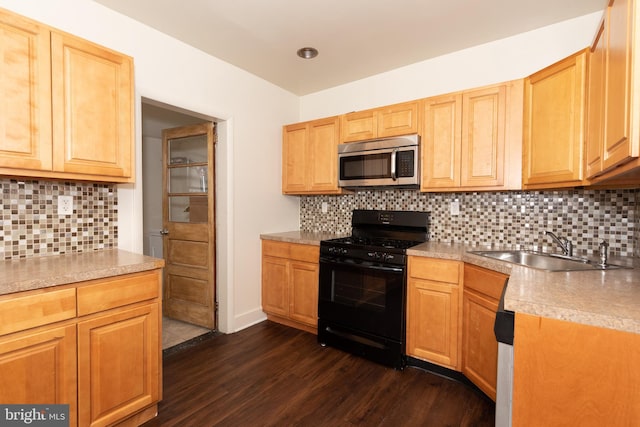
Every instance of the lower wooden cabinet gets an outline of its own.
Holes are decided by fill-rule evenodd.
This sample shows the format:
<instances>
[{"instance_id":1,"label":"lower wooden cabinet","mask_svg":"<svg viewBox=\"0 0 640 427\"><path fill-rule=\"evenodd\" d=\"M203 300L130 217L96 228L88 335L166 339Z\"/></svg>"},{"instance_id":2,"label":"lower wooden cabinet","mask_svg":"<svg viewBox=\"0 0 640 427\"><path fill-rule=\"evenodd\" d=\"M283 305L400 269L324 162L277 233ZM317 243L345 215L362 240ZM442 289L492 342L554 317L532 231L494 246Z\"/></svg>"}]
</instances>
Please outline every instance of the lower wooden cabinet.
<instances>
[{"instance_id":1,"label":"lower wooden cabinet","mask_svg":"<svg viewBox=\"0 0 640 427\"><path fill-rule=\"evenodd\" d=\"M0 388L0 401L4 404L69 404L69 426L77 426L76 351L76 325L67 321L66 324L41 328L4 337L0 337L0 377L2 381Z\"/></svg>"},{"instance_id":2,"label":"lower wooden cabinet","mask_svg":"<svg viewBox=\"0 0 640 427\"><path fill-rule=\"evenodd\" d=\"M498 345L493 331L496 313L501 294L508 276L497 272L465 263L464 270L463 313L462 328L462 372L468 378L494 401L496 397L497 368L497 357Z\"/></svg>"},{"instance_id":3,"label":"lower wooden cabinet","mask_svg":"<svg viewBox=\"0 0 640 427\"><path fill-rule=\"evenodd\" d=\"M636 334L554 319L516 313L514 339L513 426L619 426L639 425L640 413L640 335Z\"/></svg>"},{"instance_id":4,"label":"lower wooden cabinet","mask_svg":"<svg viewBox=\"0 0 640 427\"><path fill-rule=\"evenodd\" d=\"M406 351L407 355L456 370L460 370L460 339L461 287L459 283L462 273L463 263L458 261L415 257L409 257L409 274L407 296L407 330Z\"/></svg>"},{"instance_id":5,"label":"lower wooden cabinet","mask_svg":"<svg viewBox=\"0 0 640 427\"><path fill-rule=\"evenodd\" d=\"M262 308L270 320L312 332L317 334L318 279L319 271L319 246L262 240Z\"/></svg>"},{"instance_id":6,"label":"lower wooden cabinet","mask_svg":"<svg viewBox=\"0 0 640 427\"><path fill-rule=\"evenodd\" d=\"M105 426L124 422L137 426L155 416L162 391L161 316L160 311L161 269L83 282L77 284L0 296L0 318L3 326L0 330L0 403L69 404L70 426Z\"/></svg>"},{"instance_id":7,"label":"lower wooden cabinet","mask_svg":"<svg viewBox=\"0 0 640 427\"><path fill-rule=\"evenodd\" d=\"M78 391L79 425L84 426L110 425L159 401L160 360L158 350L160 345L159 316L158 302L127 310L121 310L80 322L78 326Z\"/></svg>"}]
</instances>

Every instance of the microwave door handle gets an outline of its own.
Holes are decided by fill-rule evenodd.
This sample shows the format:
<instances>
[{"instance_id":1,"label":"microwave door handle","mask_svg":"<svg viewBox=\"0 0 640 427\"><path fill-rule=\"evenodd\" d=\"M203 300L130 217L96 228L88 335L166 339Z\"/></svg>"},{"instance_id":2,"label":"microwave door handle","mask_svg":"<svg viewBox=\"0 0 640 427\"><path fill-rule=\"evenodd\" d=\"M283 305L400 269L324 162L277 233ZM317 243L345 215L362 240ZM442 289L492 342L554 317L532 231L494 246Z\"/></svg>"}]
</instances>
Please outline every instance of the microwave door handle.
<instances>
[{"instance_id":1,"label":"microwave door handle","mask_svg":"<svg viewBox=\"0 0 640 427\"><path fill-rule=\"evenodd\" d=\"M396 163L397 153L398 149L394 149L391 154L391 176L392 180L396 181L397 179Z\"/></svg>"}]
</instances>

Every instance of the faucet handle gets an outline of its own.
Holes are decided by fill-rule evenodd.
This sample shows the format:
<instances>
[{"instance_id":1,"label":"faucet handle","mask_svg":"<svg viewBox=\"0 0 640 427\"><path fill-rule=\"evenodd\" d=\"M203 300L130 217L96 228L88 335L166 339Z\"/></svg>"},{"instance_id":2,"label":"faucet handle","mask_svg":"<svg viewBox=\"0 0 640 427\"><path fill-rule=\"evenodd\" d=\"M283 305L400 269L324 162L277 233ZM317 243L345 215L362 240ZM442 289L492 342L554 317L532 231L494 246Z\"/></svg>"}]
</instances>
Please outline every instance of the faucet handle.
<instances>
[{"instance_id":1,"label":"faucet handle","mask_svg":"<svg viewBox=\"0 0 640 427\"><path fill-rule=\"evenodd\" d=\"M603 240L599 245L599 251L600 265L604 266L607 264L608 260L608 249L609 245L607 241Z\"/></svg>"},{"instance_id":2,"label":"faucet handle","mask_svg":"<svg viewBox=\"0 0 640 427\"><path fill-rule=\"evenodd\" d=\"M573 245L571 241L567 238L563 238L563 239L566 255L571 256L573 256Z\"/></svg>"}]
</instances>

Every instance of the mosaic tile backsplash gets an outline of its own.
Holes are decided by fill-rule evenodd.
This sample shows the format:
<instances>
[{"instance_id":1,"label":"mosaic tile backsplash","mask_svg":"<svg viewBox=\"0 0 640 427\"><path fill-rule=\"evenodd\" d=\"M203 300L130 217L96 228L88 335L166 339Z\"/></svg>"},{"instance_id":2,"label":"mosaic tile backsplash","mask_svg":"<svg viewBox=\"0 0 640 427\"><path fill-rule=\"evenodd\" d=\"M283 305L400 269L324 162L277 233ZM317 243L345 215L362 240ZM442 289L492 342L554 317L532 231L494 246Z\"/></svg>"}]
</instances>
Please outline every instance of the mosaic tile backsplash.
<instances>
[{"instance_id":1,"label":"mosaic tile backsplash","mask_svg":"<svg viewBox=\"0 0 640 427\"><path fill-rule=\"evenodd\" d=\"M590 255L597 253L599 241L608 240L611 255L626 256L640 256L637 200L640 190L582 190L446 193L422 193L412 190L369 190L341 196L301 196L300 226L303 231L319 231L345 233L350 231L352 209L417 210L431 212L430 237L431 241L471 244L495 244L509 246L515 249L558 251L557 247L549 237L542 234L545 230L551 231L572 241L575 252ZM459 215L450 215L451 202L459 202ZM327 213L322 212L322 204L327 203Z\"/></svg>"},{"instance_id":2,"label":"mosaic tile backsplash","mask_svg":"<svg viewBox=\"0 0 640 427\"><path fill-rule=\"evenodd\" d=\"M0 179L1 201L0 259L6 260L40 256L92 251L117 247L117 191L114 184L103 184L76 182ZM57 210L57 198L60 194L73 196L73 214L59 216Z\"/></svg>"}]
</instances>

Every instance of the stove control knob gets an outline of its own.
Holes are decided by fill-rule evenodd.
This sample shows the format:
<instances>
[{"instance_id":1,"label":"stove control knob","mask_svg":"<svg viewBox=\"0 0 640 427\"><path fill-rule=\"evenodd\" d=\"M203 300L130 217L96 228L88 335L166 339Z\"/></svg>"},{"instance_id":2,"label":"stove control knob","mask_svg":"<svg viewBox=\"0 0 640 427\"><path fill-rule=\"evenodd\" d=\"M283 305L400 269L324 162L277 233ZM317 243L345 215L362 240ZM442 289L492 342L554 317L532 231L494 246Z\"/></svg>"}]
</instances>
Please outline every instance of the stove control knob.
<instances>
[{"instance_id":1,"label":"stove control knob","mask_svg":"<svg viewBox=\"0 0 640 427\"><path fill-rule=\"evenodd\" d=\"M394 256L391 254L385 253L384 255L384 259L385 261L389 261L394 259Z\"/></svg>"},{"instance_id":2,"label":"stove control knob","mask_svg":"<svg viewBox=\"0 0 640 427\"><path fill-rule=\"evenodd\" d=\"M378 258L379 256L380 255L376 252L368 252L367 255L371 258Z\"/></svg>"},{"instance_id":3,"label":"stove control knob","mask_svg":"<svg viewBox=\"0 0 640 427\"><path fill-rule=\"evenodd\" d=\"M349 251L345 248L341 248L340 251L341 254L346 255L348 252Z\"/></svg>"},{"instance_id":4,"label":"stove control knob","mask_svg":"<svg viewBox=\"0 0 640 427\"><path fill-rule=\"evenodd\" d=\"M335 247L329 247L328 250L329 253L335 253L336 249Z\"/></svg>"}]
</instances>

